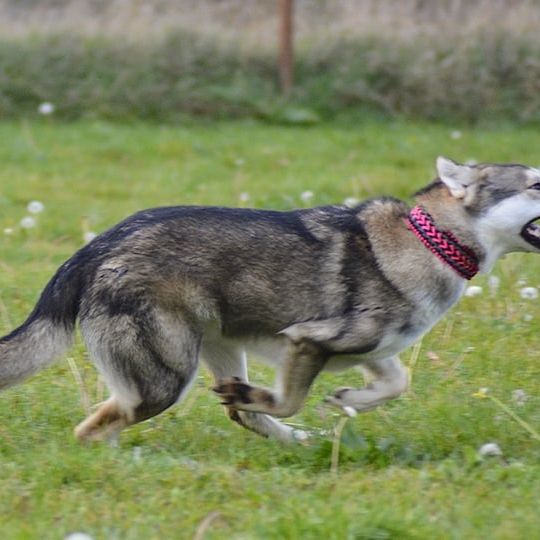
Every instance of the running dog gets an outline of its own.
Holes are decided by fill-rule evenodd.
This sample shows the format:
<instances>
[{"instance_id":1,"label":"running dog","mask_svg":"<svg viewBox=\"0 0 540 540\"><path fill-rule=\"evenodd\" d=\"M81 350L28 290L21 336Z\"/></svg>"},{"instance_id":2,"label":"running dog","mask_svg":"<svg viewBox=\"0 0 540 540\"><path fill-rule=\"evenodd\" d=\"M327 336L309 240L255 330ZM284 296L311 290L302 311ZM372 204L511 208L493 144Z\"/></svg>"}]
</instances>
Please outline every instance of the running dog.
<instances>
[{"instance_id":1,"label":"running dog","mask_svg":"<svg viewBox=\"0 0 540 540\"><path fill-rule=\"evenodd\" d=\"M408 386L408 375L397 355L425 334L462 295L466 282L478 272L488 272L497 260L508 252L540 252L540 228L533 222L540 217L540 170L522 165L496 164L462 165L441 157L437 159L437 178L416 194L414 208L394 198L375 198L352 208L339 205L284 212L264 210L179 206L146 210L133 215L91 241L62 265L47 285L31 314L22 325L0 340L0 389L15 385L50 363L70 347L77 318L88 351L110 390L110 397L74 430L80 440L100 440L115 437L124 427L157 415L184 397L202 360L215 377L215 390L232 420L257 433L288 442L304 435L276 419L293 415L302 407L311 385L321 371L362 367L371 382L362 388L340 388L326 400L335 407L366 411L402 394ZM267 358L278 370L276 385L271 391L248 383L246 352Z\"/></svg>"}]
</instances>

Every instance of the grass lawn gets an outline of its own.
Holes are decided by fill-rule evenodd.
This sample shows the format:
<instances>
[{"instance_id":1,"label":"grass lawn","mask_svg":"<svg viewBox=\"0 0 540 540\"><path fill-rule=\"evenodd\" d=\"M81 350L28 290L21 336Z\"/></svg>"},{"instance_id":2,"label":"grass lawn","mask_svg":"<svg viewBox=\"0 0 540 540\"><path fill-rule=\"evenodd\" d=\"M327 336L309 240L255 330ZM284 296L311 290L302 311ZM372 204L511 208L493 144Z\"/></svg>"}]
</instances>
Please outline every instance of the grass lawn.
<instances>
[{"instance_id":1,"label":"grass lawn","mask_svg":"<svg viewBox=\"0 0 540 540\"><path fill-rule=\"evenodd\" d=\"M380 409L347 421L342 436L338 472L330 472L334 428L341 420L321 404L322 398L338 386L362 383L356 371L320 377L303 412L290 421L321 430L308 445L294 447L264 440L230 423L208 388L212 382L203 369L184 404L124 432L119 447L77 445L70 430L84 417L87 406L103 398L103 388L78 340L70 355L25 384L0 394L0 530L2 539L58 539L73 531L83 531L98 539L426 539L509 539L538 537L540 485L540 444L504 407L535 429L540 430L539 300L522 298L520 288L540 286L540 257L515 255L499 263L493 273L501 283L491 288L487 276L478 276L471 283L483 287L482 295L466 298L414 348L403 353L414 383L407 395ZM407 197L432 178L435 156L445 154L458 160L540 162L540 131L531 128L465 129L425 124L372 123L294 128L235 122L162 126L146 124L119 125L89 121L67 125L50 122L0 123L0 327L5 333L24 320L53 271L83 243L83 233L102 231L128 214L145 207L176 204L238 205L280 209L386 194ZM32 229L20 228L29 201L38 200L46 206ZM505 455L481 460L476 451L487 442L497 442ZM252 364L254 379L268 383L272 374L268 369ZM490 388L487 400L472 396L480 387ZM524 391L525 403L516 402L514 391Z\"/></svg>"}]
</instances>

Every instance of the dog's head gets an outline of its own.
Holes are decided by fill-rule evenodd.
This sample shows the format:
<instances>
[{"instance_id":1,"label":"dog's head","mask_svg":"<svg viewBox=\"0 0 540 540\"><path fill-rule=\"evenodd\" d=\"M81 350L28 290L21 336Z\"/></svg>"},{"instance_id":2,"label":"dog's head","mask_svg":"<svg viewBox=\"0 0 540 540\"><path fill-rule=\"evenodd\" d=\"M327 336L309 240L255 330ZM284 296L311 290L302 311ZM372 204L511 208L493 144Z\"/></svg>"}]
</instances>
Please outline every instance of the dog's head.
<instances>
[{"instance_id":1,"label":"dog's head","mask_svg":"<svg viewBox=\"0 0 540 540\"><path fill-rule=\"evenodd\" d=\"M463 165L439 156L437 160L437 170L439 179L448 189L452 197L462 204L474 227L476 236L491 257L498 258L506 253L519 251L540 253L540 226L534 223L540 219L540 170L534 168L516 164L489 164Z\"/></svg>"}]
</instances>

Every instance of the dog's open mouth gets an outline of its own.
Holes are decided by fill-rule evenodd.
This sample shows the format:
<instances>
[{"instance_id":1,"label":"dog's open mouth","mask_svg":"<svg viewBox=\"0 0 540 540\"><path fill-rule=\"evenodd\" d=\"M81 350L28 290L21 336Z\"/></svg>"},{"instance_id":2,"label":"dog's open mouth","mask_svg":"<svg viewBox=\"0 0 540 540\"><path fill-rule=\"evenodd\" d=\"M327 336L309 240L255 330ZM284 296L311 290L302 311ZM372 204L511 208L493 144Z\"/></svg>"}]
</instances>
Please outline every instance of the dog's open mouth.
<instances>
[{"instance_id":1,"label":"dog's open mouth","mask_svg":"<svg viewBox=\"0 0 540 540\"><path fill-rule=\"evenodd\" d=\"M526 224L521 231L521 235L523 239L536 248L540 250L540 217L537 217Z\"/></svg>"}]
</instances>

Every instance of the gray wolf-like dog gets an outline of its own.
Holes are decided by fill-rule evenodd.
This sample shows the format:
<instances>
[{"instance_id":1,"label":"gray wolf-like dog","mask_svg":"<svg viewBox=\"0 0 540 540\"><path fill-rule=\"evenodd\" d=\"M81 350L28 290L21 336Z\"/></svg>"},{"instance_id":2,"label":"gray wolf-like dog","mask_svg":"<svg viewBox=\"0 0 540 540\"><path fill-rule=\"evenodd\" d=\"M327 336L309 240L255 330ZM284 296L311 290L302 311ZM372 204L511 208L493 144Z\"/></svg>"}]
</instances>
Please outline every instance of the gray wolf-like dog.
<instances>
[{"instance_id":1,"label":"gray wolf-like dog","mask_svg":"<svg viewBox=\"0 0 540 540\"><path fill-rule=\"evenodd\" d=\"M261 435L293 442L304 434L277 420L295 414L302 406L312 383L320 372L362 367L370 383L360 388L341 388L326 399L331 406L364 412L402 394L408 386L408 375L397 355L429 330L462 295L467 281L477 272L488 272L499 258L509 252L540 252L540 228L533 222L540 217L540 170L518 164L461 165L443 157L437 159L437 178L416 194L414 208L395 198L374 198L351 208L339 205L281 212L264 210L185 206L157 208L139 212L98 236L64 263L49 282L27 320L0 341L0 389L12 386L51 363L69 348L77 319L89 354L110 390L110 397L74 430L80 440L114 439L124 427L153 417L179 401L187 393L201 359L215 377L215 390L233 421ZM248 382L246 352L271 361L278 373L273 390L254 386Z\"/></svg>"}]
</instances>

